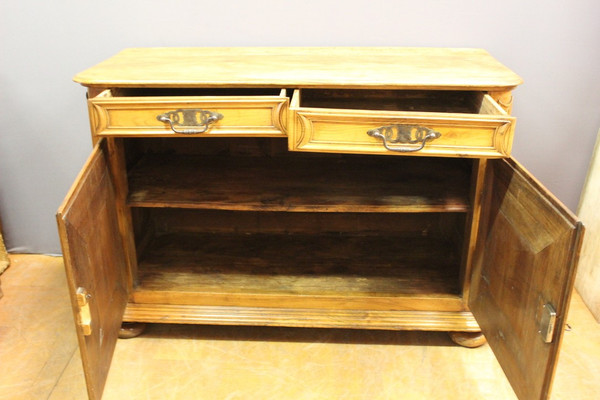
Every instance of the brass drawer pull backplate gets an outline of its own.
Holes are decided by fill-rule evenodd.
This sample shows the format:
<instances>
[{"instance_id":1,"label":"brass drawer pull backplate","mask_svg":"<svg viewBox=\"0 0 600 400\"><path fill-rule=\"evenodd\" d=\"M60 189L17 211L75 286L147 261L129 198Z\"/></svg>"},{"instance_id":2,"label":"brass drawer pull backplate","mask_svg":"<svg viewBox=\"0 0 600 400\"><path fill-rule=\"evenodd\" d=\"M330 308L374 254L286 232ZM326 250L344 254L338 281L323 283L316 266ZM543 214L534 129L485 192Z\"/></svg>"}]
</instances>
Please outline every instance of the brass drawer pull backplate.
<instances>
[{"instance_id":1,"label":"brass drawer pull backplate","mask_svg":"<svg viewBox=\"0 0 600 400\"><path fill-rule=\"evenodd\" d=\"M425 127L416 125L395 124L393 125L384 126L366 131L369 136L381 139L385 148L390 151L401 152L414 152L422 150L427 142L439 138L441 133ZM407 144L415 144L420 143L420 147L393 147L389 145L398 143Z\"/></svg>"},{"instance_id":2,"label":"brass drawer pull backplate","mask_svg":"<svg viewBox=\"0 0 600 400\"><path fill-rule=\"evenodd\" d=\"M206 132L211 124L219 120L223 119L223 115L219 113L201 109L177 109L179 110L170 111L156 116L158 121L169 123L172 131L181 134L198 134ZM199 127L201 128L187 129L182 129L176 128L176 126L193 127Z\"/></svg>"}]
</instances>

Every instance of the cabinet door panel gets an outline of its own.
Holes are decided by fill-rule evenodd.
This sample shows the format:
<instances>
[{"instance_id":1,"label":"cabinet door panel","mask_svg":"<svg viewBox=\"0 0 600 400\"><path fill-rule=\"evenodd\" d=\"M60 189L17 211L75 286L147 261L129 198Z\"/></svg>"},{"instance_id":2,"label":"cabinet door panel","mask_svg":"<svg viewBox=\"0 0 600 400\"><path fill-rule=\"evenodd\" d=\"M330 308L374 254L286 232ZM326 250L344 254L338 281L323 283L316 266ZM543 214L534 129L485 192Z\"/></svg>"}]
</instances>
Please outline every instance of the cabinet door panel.
<instances>
[{"instance_id":1,"label":"cabinet door panel","mask_svg":"<svg viewBox=\"0 0 600 400\"><path fill-rule=\"evenodd\" d=\"M105 142L103 139L95 148L57 214L57 218L69 288L74 312L81 355L90 399L100 399L107 376L119 331L127 299L127 290L125 268L126 264L118 226L114 191L106 159Z\"/></svg>"},{"instance_id":2,"label":"cabinet door panel","mask_svg":"<svg viewBox=\"0 0 600 400\"><path fill-rule=\"evenodd\" d=\"M477 246L475 252L472 289L469 304L476 319L517 395L521 399L544 399L548 397L562 336L563 328L571 294L583 229L581 223L523 168L511 158L489 161L485 185L486 189ZM555 328L547 338L542 335L548 326L548 312L552 307L556 312Z\"/></svg>"}]
</instances>

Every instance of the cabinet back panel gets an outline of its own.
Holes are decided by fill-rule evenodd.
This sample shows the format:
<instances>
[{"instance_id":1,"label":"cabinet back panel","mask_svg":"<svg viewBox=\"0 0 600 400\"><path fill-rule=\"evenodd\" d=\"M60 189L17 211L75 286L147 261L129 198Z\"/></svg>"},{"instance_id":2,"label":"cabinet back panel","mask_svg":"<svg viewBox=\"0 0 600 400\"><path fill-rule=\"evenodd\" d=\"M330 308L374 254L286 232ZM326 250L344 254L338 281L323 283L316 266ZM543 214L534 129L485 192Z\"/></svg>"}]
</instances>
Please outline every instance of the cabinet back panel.
<instances>
[{"instance_id":1,"label":"cabinet back panel","mask_svg":"<svg viewBox=\"0 0 600 400\"><path fill-rule=\"evenodd\" d=\"M144 228L139 231L147 230L148 225L151 224L152 230L161 233L193 232L204 233L216 232L231 233L347 233L366 235L392 234L398 236L443 237L453 241L457 231L462 231L464 217L464 213L416 213L398 214L376 213L314 213L254 212L165 208L133 208L135 219L139 221L137 225L143 224Z\"/></svg>"},{"instance_id":2,"label":"cabinet back panel","mask_svg":"<svg viewBox=\"0 0 600 400\"><path fill-rule=\"evenodd\" d=\"M247 306L254 307L293 307L310 308L335 307L340 309L427 310L460 311L462 306L458 282L458 258L447 242L437 241L433 246L429 238L389 237L324 234L296 234L177 233L156 236L140 259L138 285L133 295L134 302L142 303Z\"/></svg>"},{"instance_id":3,"label":"cabinet back panel","mask_svg":"<svg viewBox=\"0 0 600 400\"><path fill-rule=\"evenodd\" d=\"M429 112L470 113L478 113L480 108L483 96L482 92L458 91L425 91L411 90L399 91L395 90L319 89L303 89L300 106L314 108L358 109L369 110L404 111Z\"/></svg>"},{"instance_id":4,"label":"cabinet back panel","mask_svg":"<svg viewBox=\"0 0 600 400\"><path fill-rule=\"evenodd\" d=\"M136 163L129 170L129 205L143 207L177 207L234 210L314 212L468 212L468 188L471 161L462 159L409 157L388 157L364 155L310 154L288 152L282 140L224 140L195 138L191 140L134 140L125 142L130 145L129 165Z\"/></svg>"},{"instance_id":5,"label":"cabinet back panel","mask_svg":"<svg viewBox=\"0 0 600 400\"><path fill-rule=\"evenodd\" d=\"M287 144L287 138L268 138L246 137L235 138L211 137L172 137L162 138L130 138L124 139L125 145L128 150L128 166L134 165L144 154L178 155L219 156L244 156L267 157L281 156L288 153Z\"/></svg>"},{"instance_id":6,"label":"cabinet back panel","mask_svg":"<svg viewBox=\"0 0 600 400\"><path fill-rule=\"evenodd\" d=\"M186 96L278 96L282 90L275 88L143 88L121 88L113 89L112 92L115 97L143 97Z\"/></svg>"}]
</instances>

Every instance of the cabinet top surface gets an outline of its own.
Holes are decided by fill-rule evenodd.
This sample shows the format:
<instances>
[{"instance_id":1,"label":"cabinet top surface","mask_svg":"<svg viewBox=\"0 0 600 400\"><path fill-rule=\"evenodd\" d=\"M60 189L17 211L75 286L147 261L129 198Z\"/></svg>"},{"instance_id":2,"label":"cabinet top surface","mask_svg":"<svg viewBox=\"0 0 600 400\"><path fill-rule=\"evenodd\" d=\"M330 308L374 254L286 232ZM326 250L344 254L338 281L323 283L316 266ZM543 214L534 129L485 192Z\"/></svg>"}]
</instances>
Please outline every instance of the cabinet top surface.
<instances>
[{"instance_id":1,"label":"cabinet top surface","mask_svg":"<svg viewBox=\"0 0 600 400\"><path fill-rule=\"evenodd\" d=\"M512 89L522 82L521 78L482 49L408 48L367 48L333 47L249 48L137 48L127 49L99 64L76 75L74 81L89 87L294 87L351 88L442 89L499 91Z\"/></svg>"}]
</instances>

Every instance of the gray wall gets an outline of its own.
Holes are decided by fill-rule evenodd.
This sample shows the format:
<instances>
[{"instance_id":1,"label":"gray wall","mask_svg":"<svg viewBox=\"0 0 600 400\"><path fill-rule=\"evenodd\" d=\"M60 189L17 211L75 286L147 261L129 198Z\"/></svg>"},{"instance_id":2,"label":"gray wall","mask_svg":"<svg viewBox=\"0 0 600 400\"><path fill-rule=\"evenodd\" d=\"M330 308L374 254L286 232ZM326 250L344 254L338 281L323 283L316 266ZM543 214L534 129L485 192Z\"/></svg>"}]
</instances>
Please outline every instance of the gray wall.
<instances>
[{"instance_id":1,"label":"gray wall","mask_svg":"<svg viewBox=\"0 0 600 400\"><path fill-rule=\"evenodd\" d=\"M541 1L449 1L307 0L294 2L281 0L255 0L95 1L20 1L3 2L0 13L0 209L8 248L13 251L60 253L53 214L91 149L83 88L70 81L74 74L110 56L125 47L159 46L424 46L484 48L523 77L525 82L516 92L513 112L518 120L513 154L570 208L576 208L600 119L600 4L599 0Z\"/></svg>"}]
</instances>

